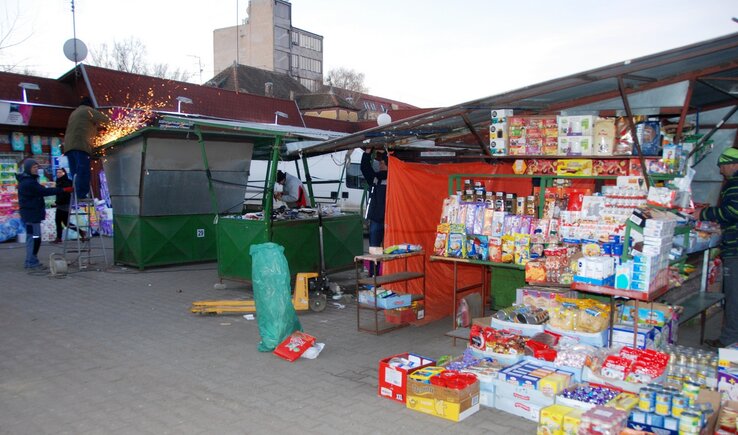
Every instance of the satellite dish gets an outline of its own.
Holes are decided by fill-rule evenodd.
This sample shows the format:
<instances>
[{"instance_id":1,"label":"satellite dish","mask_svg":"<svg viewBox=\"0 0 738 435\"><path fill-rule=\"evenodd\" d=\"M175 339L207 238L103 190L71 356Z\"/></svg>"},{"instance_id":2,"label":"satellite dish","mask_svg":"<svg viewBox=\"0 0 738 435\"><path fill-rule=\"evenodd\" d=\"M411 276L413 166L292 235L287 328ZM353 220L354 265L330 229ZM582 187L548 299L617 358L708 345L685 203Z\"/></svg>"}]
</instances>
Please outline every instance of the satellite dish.
<instances>
[{"instance_id":1,"label":"satellite dish","mask_svg":"<svg viewBox=\"0 0 738 435\"><path fill-rule=\"evenodd\" d=\"M88 51L86 46L83 41L73 38L66 41L63 46L63 51L66 57L70 60L76 63L82 61L87 57ZM76 58L75 55L75 47L76 49Z\"/></svg>"},{"instance_id":2,"label":"satellite dish","mask_svg":"<svg viewBox=\"0 0 738 435\"><path fill-rule=\"evenodd\" d=\"M381 113L377 118L377 123L379 126L383 126L388 124L392 122L391 116L390 115L386 113Z\"/></svg>"}]
</instances>

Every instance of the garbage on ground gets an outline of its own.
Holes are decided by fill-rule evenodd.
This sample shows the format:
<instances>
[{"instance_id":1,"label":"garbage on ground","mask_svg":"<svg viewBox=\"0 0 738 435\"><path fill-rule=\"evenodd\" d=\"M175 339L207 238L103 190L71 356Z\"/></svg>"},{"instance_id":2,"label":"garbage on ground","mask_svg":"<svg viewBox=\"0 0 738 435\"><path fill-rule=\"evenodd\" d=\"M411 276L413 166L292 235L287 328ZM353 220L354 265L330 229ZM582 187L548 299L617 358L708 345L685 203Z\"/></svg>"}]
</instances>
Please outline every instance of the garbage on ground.
<instances>
[{"instance_id":1,"label":"garbage on ground","mask_svg":"<svg viewBox=\"0 0 738 435\"><path fill-rule=\"evenodd\" d=\"M310 348L312 347L315 342L315 338L303 332L296 331L291 334L282 342L277 346L273 353L278 356L288 361L293 362L306 352Z\"/></svg>"}]
</instances>

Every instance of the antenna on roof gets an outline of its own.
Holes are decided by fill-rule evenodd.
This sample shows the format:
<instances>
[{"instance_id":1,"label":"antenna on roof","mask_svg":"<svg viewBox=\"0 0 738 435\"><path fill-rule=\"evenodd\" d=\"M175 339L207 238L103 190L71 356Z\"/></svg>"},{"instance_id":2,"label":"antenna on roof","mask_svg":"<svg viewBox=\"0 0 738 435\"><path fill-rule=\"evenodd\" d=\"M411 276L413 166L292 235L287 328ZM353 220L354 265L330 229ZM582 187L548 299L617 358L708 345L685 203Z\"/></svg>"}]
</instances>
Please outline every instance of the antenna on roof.
<instances>
[{"instance_id":1,"label":"antenna on roof","mask_svg":"<svg viewBox=\"0 0 738 435\"><path fill-rule=\"evenodd\" d=\"M73 21L73 38L65 42L63 48L64 53L67 58L75 63L75 74L79 74L76 69L77 64L85 59L87 55L87 47L81 40L76 39L76 29L75 6L74 0L71 0L71 9Z\"/></svg>"}]
</instances>

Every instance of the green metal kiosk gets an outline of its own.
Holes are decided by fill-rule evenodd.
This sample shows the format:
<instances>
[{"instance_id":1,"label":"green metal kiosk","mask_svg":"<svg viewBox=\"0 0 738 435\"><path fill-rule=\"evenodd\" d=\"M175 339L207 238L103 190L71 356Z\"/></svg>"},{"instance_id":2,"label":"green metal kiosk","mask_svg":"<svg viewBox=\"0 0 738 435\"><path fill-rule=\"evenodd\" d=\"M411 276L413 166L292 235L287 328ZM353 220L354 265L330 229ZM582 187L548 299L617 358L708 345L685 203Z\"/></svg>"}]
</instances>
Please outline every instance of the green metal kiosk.
<instances>
[{"instance_id":1,"label":"green metal kiosk","mask_svg":"<svg viewBox=\"0 0 738 435\"><path fill-rule=\"evenodd\" d=\"M219 278L251 280L251 258L248 252L251 244L271 241L284 246L291 273L315 272L321 269L318 218L278 220L272 218L273 198L277 164L281 160L302 161L311 205L315 206L306 159L286 152L286 143L307 140L325 140L342 134L298 127L242 122L163 116L155 126L146 127L106 145L103 162L114 212L114 262L140 268L217 260ZM325 268L329 270L351 266L363 249L362 218L358 213L322 217ZM242 219L245 194L252 160L268 160L261 207L263 218L258 220Z\"/></svg>"}]
</instances>

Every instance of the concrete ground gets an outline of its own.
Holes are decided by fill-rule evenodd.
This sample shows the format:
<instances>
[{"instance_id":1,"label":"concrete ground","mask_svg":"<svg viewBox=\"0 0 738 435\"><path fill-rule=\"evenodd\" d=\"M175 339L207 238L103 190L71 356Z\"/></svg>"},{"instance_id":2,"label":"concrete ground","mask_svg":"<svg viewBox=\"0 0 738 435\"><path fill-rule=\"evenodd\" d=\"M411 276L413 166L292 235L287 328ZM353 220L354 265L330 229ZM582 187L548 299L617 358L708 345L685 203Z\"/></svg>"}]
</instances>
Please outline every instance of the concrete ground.
<instances>
[{"instance_id":1,"label":"concrete ground","mask_svg":"<svg viewBox=\"0 0 738 435\"><path fill-rule=\"evenodd\" d=\"M142 271L112 265L108 270L85 270L61 278L42 273L29 273L23 270L24 246L8 242L0 245L0 423L1 434L234 434L255 433L320 434L343 433L535 433L535 423L486 407L459 424L405 409L401 404L377 396L377 361L383 357L408 351L435 358L445 354L459 355L465 347L460 341L455 348L450 338L443 336L452 323L448 318L420 327L409 327L378 336L357 332L355 303L332 304L322 313L303 312L298 316L305 330L327 346L317 359L286 362L270 354L256 351L260 337L256 321L237 316L207 316L191 314L188 310L192 301L204 299L237 299L247 295L244 285L230 282L224 291L213 288L218 279L215 263L163 268ZM693 345L697 340L697 328L682 328L679 343ZM353 272L334 275L334 281L350 286ZM44 243L39 256L43 260L60 248ZM719 315L709 321L708 333L717 330Z\"/></svg>"}]
</instances>

